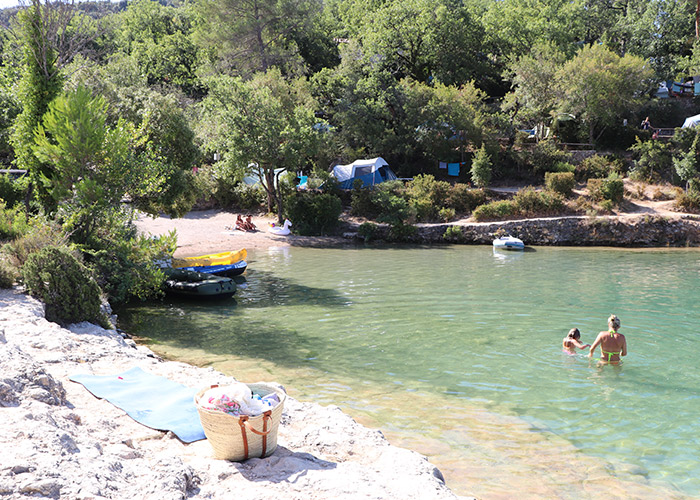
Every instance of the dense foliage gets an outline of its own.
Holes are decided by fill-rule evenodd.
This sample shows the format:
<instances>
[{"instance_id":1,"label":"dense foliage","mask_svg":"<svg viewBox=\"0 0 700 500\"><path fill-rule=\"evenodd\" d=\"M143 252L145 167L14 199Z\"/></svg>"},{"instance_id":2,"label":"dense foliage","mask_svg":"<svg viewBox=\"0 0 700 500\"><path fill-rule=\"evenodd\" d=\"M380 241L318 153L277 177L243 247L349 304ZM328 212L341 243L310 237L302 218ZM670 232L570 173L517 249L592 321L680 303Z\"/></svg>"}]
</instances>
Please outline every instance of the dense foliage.
<instances>
[{"instance_id":1,"label":"dense foliage","mask_svg":"<svg viewBox=\"0 0 700 500\"><path fill-rule=\"evenodd\" d=\"M29 293L43 301L46 306L46 317L49 321L53 321L64 324L85 321L90 321L107 327L108 323L104 314L101 310L101 292L99 287L92 277L88 269L78 261L74 255L64 248L50 247L30 255L22 270L24 283Z\"/></svg>"},{"instance_id":2,"label":"dense foliage","mask_svg":"<svg viewBox=\"0 0 700 500\"><path fill-rule=\"evenodd\" d=\"M584 208L582 203L566 199L576 183L585 183L594 204L607 211L624 199L623 175L643 182L670 182L685 188L679 204L688 208L700 199L700 140L694 130L682 130L663 143L638 125L646 115L658 127L679 127L685 117L700 112L698 98L655 99L654 92L662 81L681 81L700 73L700 44L694 23L694 3L686 0L627 0L623 2L580 0L383 0L284 0L274 1L195 0L191 2L51 2L31 0L26 7L0 10L0 164L29 172L19 180L0 176L0 236L11 250L1 262L21 267L46 246L73 245L96 282L113 301L156 294L161 276L151 261L175 247L173 239L137 239L131 224L136 210L180 216L195 206L262 210L293 219L297 232L321 233L333 230L342 206L328 172L330 165L381 155L401 178L413 178L412 182L392 181L344 195L353 215L391 225L390 237L399 240L411 235L413 223L447 221L472 214L477 220L547 214ZM497 199L487 187L509 181L546 188L523 190L511 199ZM581 161L567 151L564 142L608 151ZM38 216L60 236L43 241L33 227ZM310 192L296 192L297 176L309 177ZM67 257L52 255L55 265L66 265ZM461 234L454 229L445 237L456 242ZM362 230L371 240L375 225ZM460 171L439 167L457 163Z\"/></svg>"}]
</instances>

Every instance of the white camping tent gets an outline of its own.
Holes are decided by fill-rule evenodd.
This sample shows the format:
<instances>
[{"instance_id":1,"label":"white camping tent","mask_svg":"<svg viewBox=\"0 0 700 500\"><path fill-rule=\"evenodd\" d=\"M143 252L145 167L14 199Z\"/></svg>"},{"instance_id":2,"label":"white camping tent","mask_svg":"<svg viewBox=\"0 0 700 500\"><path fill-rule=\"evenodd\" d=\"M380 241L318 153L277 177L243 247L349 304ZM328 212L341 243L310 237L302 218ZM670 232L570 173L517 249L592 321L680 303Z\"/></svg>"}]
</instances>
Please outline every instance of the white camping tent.
<instances>
[{"instance_id":1,"label":"white camping tent","mask_svg":"<svg viewBox=\"0 0 700 500\"><path fill-rule=\"evenodd\" d=\"M686 118L683 125L682 124L682 128L694 127L700 124L700 115L697 115Z\"/></svg>"},{"instance_id":2,"label":"white camping tent","mask_svg":"<svg viewBox=\"0 0 700 500\"><path fill-rule=\"evenodd\" d=\"M395 174L389 167L387 162L381 157L362 160L357 160L350 164L346 165L336 165L333 169L333 174L339 182L342 189L351 189L353 182L357 179L362 180L365 186L376 184L389 180L393 180L397 178Z\"/></svg>"}]
</instances>

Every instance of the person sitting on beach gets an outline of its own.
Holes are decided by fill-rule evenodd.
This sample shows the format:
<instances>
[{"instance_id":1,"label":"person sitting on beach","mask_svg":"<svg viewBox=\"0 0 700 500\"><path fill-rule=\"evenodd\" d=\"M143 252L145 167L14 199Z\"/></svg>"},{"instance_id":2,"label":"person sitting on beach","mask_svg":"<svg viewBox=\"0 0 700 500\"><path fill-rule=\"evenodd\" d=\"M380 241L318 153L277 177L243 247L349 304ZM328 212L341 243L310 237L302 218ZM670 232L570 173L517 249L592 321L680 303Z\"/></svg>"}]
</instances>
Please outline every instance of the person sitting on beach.
<instances>
[{"instance_id":1,"label":"person sitting on beach","mask_svg":"<svg viewBox=\"0 0 700 500\"><path fill-rule=\"evenodd\" d=\"M251 219L251 216L248 216L245 222L245 230L248 231L257 231L257 228Z\"/></svg>"},{"instance_id":2,"label":"person sitting on beach","mask_svg":"<svg viewBox=\"0 0 700 500\"><path fill-rule=\"evenodd\" d=\"M618 317L614 314L609 317L608 322L609 330L600 332L598 336L590 348L588 356L592 357L596 348L600 345L601 349L601 362L608 364L619 364L621 361L621 356L627 356L627 345L625 336L619 333L620 321Z\"/></svg>"},{"instance_id":3,"label":"person sitting on beach","mask_svg":"<svg viewBox=\"0 0 700 500\"><path fill-rule=\"evenodd\" d=\"M568 333L567 337L563 338L562 345L564 351L570 354L575 354L575 348L584 349L590 347L590 344L582 344L580 341L580 331L576 328L572 328Z\"/></svg>"},{"instance_id":4,"label":"person sitting on beach","mask_svg":"<svg viewBox=\"0 0 700 500\"><path fill-rule=\"evenodd\" d=\"M237 217L235 225L235 229L238 230L245 231L245 223L242 218L240 214Z\"/></svg>"}]
</instances>

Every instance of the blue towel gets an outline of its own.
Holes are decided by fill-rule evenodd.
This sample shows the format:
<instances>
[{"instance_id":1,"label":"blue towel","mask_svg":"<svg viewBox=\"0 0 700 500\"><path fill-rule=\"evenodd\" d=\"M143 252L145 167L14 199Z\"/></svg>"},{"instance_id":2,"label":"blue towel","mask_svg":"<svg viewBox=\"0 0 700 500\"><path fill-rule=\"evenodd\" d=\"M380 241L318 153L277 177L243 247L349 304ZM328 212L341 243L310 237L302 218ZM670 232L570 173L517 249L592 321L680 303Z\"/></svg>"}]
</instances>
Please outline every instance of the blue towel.
<instances>
[{"instance_id":1,"label":"blue towel","mask_svg":"<svg viewBox=\"0 0 700 500\"><path fill-rule=\"evenodd\" d=\"M453 176L459 176L460 172L460 163L449 163L447 167L448 169L448 175Z\"/></svg>"},{"instance_id":2,"label":"blue towel","mask_svg":"<svg viewBox=\"0 0 700 500\"><path fill-rule=\"evenodd\" d=\"M82 374L71 376L70 380L81 384L96 397L107 400L124 411L137 422L154 429L172 431L181 441L188 443L203 439L205 436L194 401L194 396L199 390L190 388L164 378L146 372L136 367L120 374L104 376Z\"/></svg>"}]
</instances>

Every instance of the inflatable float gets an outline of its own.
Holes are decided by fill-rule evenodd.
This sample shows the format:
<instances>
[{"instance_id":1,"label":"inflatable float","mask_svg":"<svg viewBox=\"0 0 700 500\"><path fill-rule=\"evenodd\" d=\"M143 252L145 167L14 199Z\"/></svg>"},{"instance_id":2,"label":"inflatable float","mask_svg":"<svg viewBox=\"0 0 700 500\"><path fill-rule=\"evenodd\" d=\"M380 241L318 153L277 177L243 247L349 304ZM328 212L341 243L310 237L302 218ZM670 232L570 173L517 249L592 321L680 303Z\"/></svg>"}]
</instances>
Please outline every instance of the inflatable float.
<instances>
[{"instance_id":1,"label":"inflatable float","mask_svg":"<svg viewBox=\"0 0 700 500\"><path fill-rule=\"evenodd\" d=\"M269 232L275 235L285 236L290 234L291 232L289 228L292 224L287 218L284 223L283 227L280 227L273 224L268 228L268 232Z\"/></svg>"}]
</instances>

